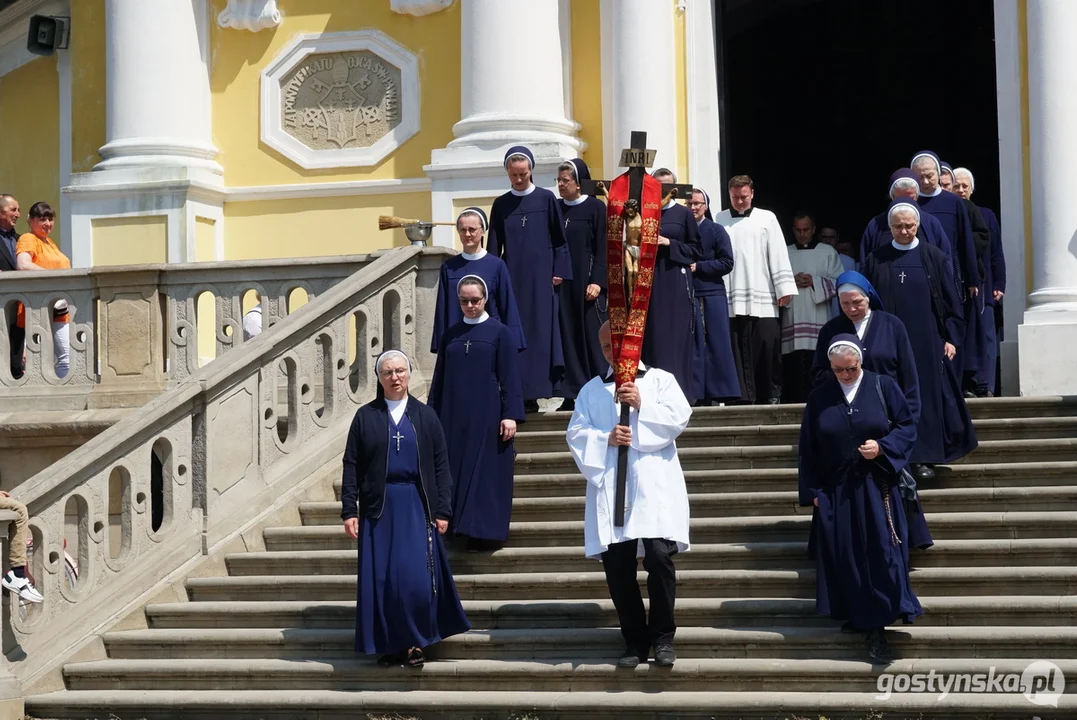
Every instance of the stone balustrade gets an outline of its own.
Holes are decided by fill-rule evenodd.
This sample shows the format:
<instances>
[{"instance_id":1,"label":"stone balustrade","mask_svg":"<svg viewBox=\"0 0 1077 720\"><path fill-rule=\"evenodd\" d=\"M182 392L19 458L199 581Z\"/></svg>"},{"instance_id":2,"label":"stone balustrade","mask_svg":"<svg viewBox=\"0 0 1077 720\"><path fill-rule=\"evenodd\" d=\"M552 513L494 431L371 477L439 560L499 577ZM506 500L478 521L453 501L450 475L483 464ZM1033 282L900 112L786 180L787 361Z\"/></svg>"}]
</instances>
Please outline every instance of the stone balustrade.
<instances>
[{"instance_id":1,"label":"stone balustrade","mask_svg":"<svg viewBox=\"0 0 1077 720\"><path fill-rule=\"evenodd\" d=\"M243 343L242 320L245 302L252 305L254 292L261 301L264 328L285 318L298 300L317 297L370 261L370 255L259 261L138 265L62 271L0 273L0 292L8 317L14 318L18 302L26 308L26 370L23 378L13 379L8 362L0 362L0 412L19 410L74 410L121 407L140 407L163 390L183 382L200 368L199 338L210 339L202 357L219 357ZM64 299L69 307L70 370L62 379L55 374L51 323L55 303ZM0 321L0 357L7 358L10 344L8 324ZM203 326L212 322L211 332Z\"/></svg>"},{"instance_id":2,"label":"stone balustrade","mask_svg":"<svg viewBox=\"0 0 1077 720\"><path fill-rule=\"evenodd\" d=\"M160 370L173 386L19 487L17 496L29 506L34 551L29 565L45 600L10 620L26 658L14 669L25 687L102 627L252 525L262 515L277 509L313 470L337 463L354 410L372 397L375 390L374 357L387 348L400 348L413 358L413 392L423 393L435 359L428 351L439 266L452 251L406 247L318 267L299 261L287 272L267 264L256 286L275 325L235 352L227 352L199 370L187 344L196 330L191 321L196 296L209 288L217 295L216 327L232 327L232 333L217 333L219 350L233 346L238 336L239 298L255 276L236 265L147 269L140 280L133 270L62 275L69 284L84 283L78 291L65 291L70 303L84 308L99 302L101 347L143 342L135 328L143 323L150 338L165 337L153 328L165 322L154 313L159 302L167 307L171 371ZM145 344L121 362L101 354L101 367L110 367L116 378L161 378L161 374L138 373L144 361L157 365L156 349ZM55 293L20 286L20 295L38 319ZM284 317L283 302L294 285L316 297L297 313ZM78 384L93 357L89 340L82 347ZM77 581L65 563L65 551L78 566ZM65 517L75 524L65 547ZM354 272L339 282L332 276L350 267ZM40 372L36 380L52 385L57 381ZM92 339L94 325L76 321Z\"/></svg>"}]
</instances>

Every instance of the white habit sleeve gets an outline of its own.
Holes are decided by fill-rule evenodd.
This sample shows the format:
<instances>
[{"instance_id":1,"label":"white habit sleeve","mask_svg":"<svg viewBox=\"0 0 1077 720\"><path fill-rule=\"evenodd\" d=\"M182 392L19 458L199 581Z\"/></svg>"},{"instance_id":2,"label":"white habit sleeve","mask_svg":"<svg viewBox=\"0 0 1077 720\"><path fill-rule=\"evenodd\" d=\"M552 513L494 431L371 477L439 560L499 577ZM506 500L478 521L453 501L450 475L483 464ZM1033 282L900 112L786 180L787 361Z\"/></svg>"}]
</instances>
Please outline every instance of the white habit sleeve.
<instances>
[{"instance_id":1,"label":"white habit sleeve","mask_svg":"<svg viewBox=\"0 0 1077 720\"><path fill-rule=\"evenodd\" d=\"M691 407L673 375L663 372L656 372L652 369L648 371L648 375L654 374L654 380L647 376L640 382L641 406L640 411L631 413L632 437L632 447L642 453L650 453L659 451L675 441L687 426L692 413Z\"/></svg>"},{"instance_id":2,"label":"white habit sleeve","mask_svg":"<svg viewBox=\"0 0 1077 720\"><path fill-rule=\"evenodd\" d=\"M796 296L799 291L795 282L788 251L780 225L772 214L768 220L767 237L767 259L776 301L786 296Z\"/></svg>"},{"instance_id":3,"label":"white habit sleeve","mask_svg":"<svg viewBox=\"0 0 1077 720\"><path fill-rule=\"evenodd\" d=\"M825 262L821 264L821 271L813 274L812 297L815 304L829 303L836 294L836 279L845 271L837 252L832 250L825 255Z\"/></svg>"},{"instance_id":4,"label":"white habit sleeve","mask_svg":"<svg viewBox=\"0 0 1077 720\"><path fill-rule=\"evenodd\" d=\"M609 455L609 431L604 431L593 424L591 417L593 402L605 400L605 396L597 399L591 391L594 386L586 386L580 393L567 429L566 439L575 462L587 481L598 488L602 488Z\"/></svg>"}]
</instances>

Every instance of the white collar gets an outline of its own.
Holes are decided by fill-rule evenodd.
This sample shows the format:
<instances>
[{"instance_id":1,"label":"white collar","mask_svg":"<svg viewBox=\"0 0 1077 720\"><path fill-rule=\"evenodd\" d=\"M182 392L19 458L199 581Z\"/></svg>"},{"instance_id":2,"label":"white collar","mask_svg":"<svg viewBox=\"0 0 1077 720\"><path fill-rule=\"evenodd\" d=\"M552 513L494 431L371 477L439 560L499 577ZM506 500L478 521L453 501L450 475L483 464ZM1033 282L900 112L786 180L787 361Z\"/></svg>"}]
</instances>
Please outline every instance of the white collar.
<instances>
[{"instance_id":1,"label":"white collar","mask_svg":"<svg viewBox=\"0 0 1077 720\"><path fill-rule=\"evenodd\" d=\"M480 317L472 319L473 318L463 317L463 323L470 325L476 325L480 324L484 322L490 318L489 314L485 310Z\"/></svg>"},{"instance_id":2,"label":"white collar","mask_svg":"<svg viewBox=\"0 0 1077 720\"><path fill-rule=\"evenodd\" d=\"M486 249L480 246L479 251L473 254L465 252L461 252L461 254L466 260L470 261L482 259L484 257L488 254Z\"/></svg>"},{"instance_id":3,"label":"white collar","mask_svg":"<svg viewBox=\"0 0 1077 720\"><path fill-rule=\"evenodd\" d=\"M389 414L393 421L394 422L399 424L406 410L406 405L408 399L406 395L404 399L398 400L385 399L388 407Z\"/></svg>"},{"instance_id":4,"label":"white collar","mask_svg":"<svg viewBox=\"0 0 1077 720\"><path fill-rule=\"evenodd\" d=\"M931 193L924 193L921 189L919 192L919 197L935 197L941 194L944 191L941 185L936 187L935 191Z\"/></svg>"},{"instance_id":5,"label":"white collar","mask_svg":"<svg viewBox=\"0 0 1077 720\"><path fill-rule=\"evenodd\" d=\"M864 373L862 368L860 376L853 385L849 386L839 383L847 402L851 405L864 378Z\"/></svg>"},{"instance_id":6,"label":"white collar","mask_svg":"<svg viewBox=\"0 0 1077 720\"><path fill-rule=\"evenodd\" d=\"M672 198L671 198L668 203L664 205L662 209L666 210L672 207L676 204L676 200Z\"/></svg>"},{"instance_id":7,"label":"white collar","mask_svg":"<svg viewBox=\"0 0 1077 720\"><path fill-rule=\"evenodd\" d=\"M576 206L582 203L587 199L587 195L582 194L574 200L567 200L561 199L565 204L571 206Z\"/></svg>"},{"instance_id":8,"label":"white collar","mask_svg":"<svg viewBox=\"0 0 1077 720\"><path fill-rule=\"evenodd\" d=\"M895 249L905 252L910 251L918 246L920 241L917 236L912 242L906 245L902 245L895 240L892 240L892 244Z\"/></svg>"},{"instance_id":9,"label":"white collar","mask_svg":"<svg viewBox=\"0 0 1077 720\"><path fill-rule=\"evenodd\" d=\"M537 188L532 182L526 190L522 191L518 191L514 188L510 188L510 192L514 195L519 197L526 196L532 193Z\"/></svg>"}]
</instances>

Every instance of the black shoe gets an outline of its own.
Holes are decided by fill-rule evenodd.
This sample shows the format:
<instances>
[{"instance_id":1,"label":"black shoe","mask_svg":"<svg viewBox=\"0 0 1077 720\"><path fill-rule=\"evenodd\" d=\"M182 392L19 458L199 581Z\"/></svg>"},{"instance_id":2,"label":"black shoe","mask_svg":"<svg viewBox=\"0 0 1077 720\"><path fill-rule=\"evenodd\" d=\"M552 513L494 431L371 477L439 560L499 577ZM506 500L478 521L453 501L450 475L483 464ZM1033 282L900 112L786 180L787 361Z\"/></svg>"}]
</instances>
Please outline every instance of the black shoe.
<instances>
[{"instance_id":1,"label":"black shoe","mask_svg":"<svg viewBox=\"0 0 1077 720\"><path fill-rule=\"evenodd\" d=\"M850 621L843 623L841 628L841 632L847 634L853 634L861 631L856 629Z\"/></svg>"},{"instance_id":2,"label":"black shoe","mask_svg":"<svg viewBox=\"0 0 1077 720\"><path fill-rule=\"evenodd\" d=\"M972 399L977 397L975 393L971 391L966 390L963 394L965 399Z\"/></svg>"},{"instance_id":3,"label":"black shoe","mask_svg":"<svg viewBox=\"0 0 1077 720\"><path fill-rule=\"evenodd\" d=\"M926 481L933 480L936 476L936 472L930 465L924 464L919 464L915 466L914 474L916 481Z\"/></svg>"},{"instance_id":4,"label":"black shoe","mask_svg":"<svg viewBox=\"0 0 1077 720\"><path fill-rule=\"evenodd\" d=\"M526 400L524 404L525 413L535 413L539 412L539 404L537 400Z\"/></svg>"},{"instance_id":5,"label":"black shoe","mask_svg":"<svg viewBox=\"0 0 1077 720\"><path fill-rule=\"evenodd\" d=\"M573 399L565 398L560 406L559 405L558 411L566 411L570 412L574 411L575 407L575 400Z\"/></svg>"},{"instance_id":6,"label":"black shoe","mask_svg":"<svg viewBox=\"0 0 1077 720\"><path fill-rule=\"evenodd\" d=\"M637 651L630 648L627 648L622 656L618 660L616 664L618 668L634 668L647 660L646 654L641 654Z\"/></svg>"},{"instance_id":7,"label":"black shoe","mask_svg":"<svg viewBox=\"0 0 1077 720\"><path fill-rule=\"evenodd\" d=\"M674 665L676 657L672 644L662 644L655 647L655 664L660 667L670 667Z\"/></svg>"},{"instance_id":8,"label":"black shoe","mask_svg":"<svg viewBox=\"0 0 1077 720\"><path fill-rule=\"evenodd\" d=\"M879 628L869 631L867 641L868 655L874 661L880 663L890 663L893 659L892 655L885 637L885 631Z\"/></svg>"},{"instance_id":9,"label":"black shoe","mask_svg":"<svg viewBox=\"0 0 1077 720\"><path fill-rule=\"evenodd\" d=\"M469 537L466 544L466 551L469 553L477 553L483 551L483 541L477 538Z\"/></svg>"},{"instance_id":10,"label":"black shoe","mask_svg":"<svg viewBox=\"0 0 1077 720\"><path fill-rule=\"evenodd\" d=\"M781 403L779 398L772 398L770 399L769 399L767 404L773 405L777 405Z\"/></svg>"}]
</instances>

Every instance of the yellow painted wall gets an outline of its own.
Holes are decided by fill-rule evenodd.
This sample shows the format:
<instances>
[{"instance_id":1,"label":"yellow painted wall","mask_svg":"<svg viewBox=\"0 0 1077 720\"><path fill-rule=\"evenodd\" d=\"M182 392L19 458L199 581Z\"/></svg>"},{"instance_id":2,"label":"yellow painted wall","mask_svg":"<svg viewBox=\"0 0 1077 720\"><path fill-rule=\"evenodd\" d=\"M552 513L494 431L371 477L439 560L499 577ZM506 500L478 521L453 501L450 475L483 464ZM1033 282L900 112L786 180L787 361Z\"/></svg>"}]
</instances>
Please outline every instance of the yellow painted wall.
<instances>
[{"instance_id":1,"label":"yellow painted wall","mask_svg":"<svg viewBox=\"0 0 1077 720\"><path fill-rule=\"evenodd\" d=\"M430 211L430 194L424 193L238 202L228 203L224 206L225 222L225 260L265 259L361 253L408 244L402 230L378 231L378 215L391 215L410 218L428 218Z\"/></svg>"},{"instance_id":2,"label":"yellow painted wall","mask_svg":"<svg viewBox=\"0 0 1077 720\"><path fill-rule=\"evenodd\" d=\"M14 195L21 206L22 218L17 226L20 232L28 232L26 220L30 206L37 201L47 201L57 213L57 224L52 237L60 238L59 197L59 110L57 65L55 56L36 59L0 78L0 158L0 191Z\"/></svg>"},{"instance_id":3,"label":"yellow painted wall","mask_svg":"<svg viewBox=\"0 0 1077 720\"><path fill-rule=\"evenodd\" d=\"M686 55L686 20L685 13L676 9L676 3L672 1L670 11L675 13L674 30L674 44L677 121L677 165L680 175L684 182L691 182L691 169L688 160L688 125Z\"/></svg>"},{"instance_id":4,"label":"yellow painted wall","mask_svg":"<svg viewBox=\"0 0 1077 720\"><path fill-rule=\"evenodd\" d=\"M97 218L92 220L92 265L97 266L109 266L151 263L162 263L167 261L167 216L154 216L125 217L117 218Z\"/></svg>"},{"instance_id":5,"label":"yellow painted wall","mask_svg":"<svg viewBox=\"0 0 1077 720\"><path fill-rule=\"evenodd\" d=\"M213 219L201 217L196 217L195 236L195 262L203 262L216 260L216 236L215 229L216 223Z\"/></svg>"},{"instance_id":6,"label":"yellow painted wall","mask_svg":"<svg viewBox=\"0 0 1077 720\"><path fill-rule=\"evenodd\" d=\"M601 65L601 41L600 0L571 0L570 11L572 67L571 77L572 88L573 119L582 126L580 136L589 146L582 156L588 166L598 171L603 167Z\"/></svg>"},{"instance_id":7,"label":"yellow painted wall","mask_svg":"<svg viewBox=\"0 0 1077 720\"><path fill-rule=\"evenodd\" d=\"M98 149L105 144L105 120L106 72L105 49L105 0L79 0L71 3L72 33L70 45L72 76L72 172L89 172L100 160Z\"/></svg>"},{"instance_id":8,"label":"yellow painted wall","mask_svg":"<svg viewBox=\"0 0 1077 720\"><path fill-rule=\"evenodd\" d=\"M255 33L219 27L216 22L211 23L213 132L228 186L269 185L317 181L424 177L422 166L429 163L432 149L444 147L453 137L452 126L460 118L460 81L461 71L459 2L441 12L418 18L392 12L388 1L324 0L283 0L278 3L284 19L278 28ZM306 171L260 142L259 113L260 73L297 34L347 31L371 27L380 30L419 57L421 110L421 130L376 167ZM227 5L226 0L213 0L213 18Z\"/></svg>"}]
</instances>

